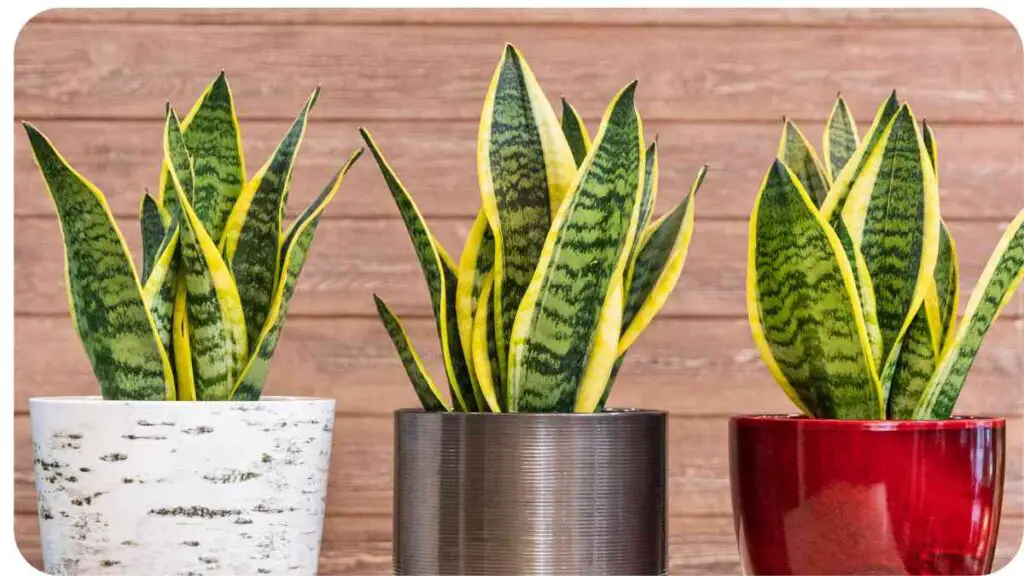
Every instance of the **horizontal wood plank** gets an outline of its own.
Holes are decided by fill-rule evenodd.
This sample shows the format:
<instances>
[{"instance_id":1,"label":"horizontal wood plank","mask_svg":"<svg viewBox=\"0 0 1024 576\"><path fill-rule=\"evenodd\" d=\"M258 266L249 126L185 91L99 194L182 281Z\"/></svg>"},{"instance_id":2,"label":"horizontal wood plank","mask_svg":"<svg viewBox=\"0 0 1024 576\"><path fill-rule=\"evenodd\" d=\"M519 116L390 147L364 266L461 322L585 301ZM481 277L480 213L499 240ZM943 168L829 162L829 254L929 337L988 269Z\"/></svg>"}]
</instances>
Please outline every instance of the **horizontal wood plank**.
<instances>
[{"instance_id":1,"label":"horizontal wood plank","mask_svg":"<svg viewBox=\"0 0 1024 576\"><path fill-rule=\"evenodd\" d=\"M515 24L649 26L876 26L969 27L1000 28L1010 25L1004 17L990 10L964 9L793 9L789 10L767 9L478 9L411 10L407 9L327 9L251 10L231 9L174 10L57 9L43 12L34 18L34 22L80 23L85 22L129 24L151 23L196 24L414 24L475 25Z\"/></svg>"},{"instance_id":2,"label":"horizontal wood plank","mask_svg":"<svg viewBox=\"0 0 1024 576\"><path fill-rule=\"evenodd\" d=\"M430 314L430 304L422 274L402 222L398 219L332 220L322 222L290 307L290 313L305 315L373 315L372 296L376 292L400 314ZM702 317L746 317L745 287L748 225L742 221L699 221L679 284L666 303L663 315ZM64 285L62 240L56 218L15 218L15 312L35 314L64 314L68 308ZM962 307L1002 233L1003 223L960 221L948 224L957 241L961 267ZM459 255L472 220L466 218L430 220L433 233L452 255ZM122 219L122 228L134 253L139 254L140 233L136 222ZM1005 313L1009 316L1019 316L1024 297L1018 296ZM335 213L344 207L340 203L328 209Z\"/></svg>"},{"instance_id":3,"label":"horizontal wood plank","mask_svg":"<svg viewBox=\"0 0 1024 576\"><path fill-rule=\"evenodd\" d=\"M716 27L710 28L610 27L601 31L598 42L589 27L404 25L400 26L336 25L323 26L211 25L190 28L186 35L174 24L140 24L110 29L111 24L63 24L36 22L24 26L15 49L15 110L17 118L160 118L163 101L191 102L221 67L229 72L242 118L291 118L317 81L325 88L316 115L366 122L399 118L476 120L503 41L514 42L525 52L549 96L568 95L582 109L599 113L620 86L639 77L638 105L647 120L775 120L784 113L796 119L818 119L839 90L855 110L871 110L894 87L931 121L1018 122L1022 119L1021 42L1013 28L857 28Z\"/></svg>"},{"instance_id":4,"label":"horizontal wood plank","mask_svg":"<svg viewBox=\"0 0 1024 576\"><path fill-rule=\"evenodd\" d=\"M629 351L610 400L614 406L663 409L678 415L690 415L796 411L769 374L755 349L746 320L686 320L665 318L656 320ZM288 320L272 363L267 393L275 395L334 397L341 413L387 416L395 409L419 405L391 344L377 318L320 319L300 317ZM18 317L15 321L15 410L25 414L30 396L98 395L97 383L73 328L67 319ZM1000 321L995 324L982 347L957 407L960 413L1016 415L1024 411L1024 394L1019 377L1024 373L1024 321ZM404 323L426 365L439 384L445 381L433 320L412 317Z\"/></svg>"},{"instance_id":5,"label":"horizontal wood plank","mask_svg":"<svg viewBox=\"0 0 1024 576\"><path fill-rule=\"evenodd\" d=\"M662 211L683 198L701 164L709 165L709 174L699 201L698 218L747 218L759 185L772 159L780 133L780 123L686 123L651 121L644 123L648 139L658 136L660 165L659 204ZM932 123L940 143L941 199L945 219L984 219L1007 223L1024 205L1024 162L1019 151L1024 147L1024 127ZM426 216L473 217L480 206L475 158L478 125L476 121L373 121L367 125ZM162 155L162 123L158 120L113 122L44 120L38 123L72 165L104 191L115 215L135 217L144 187L156 191ZM323 120L316 111L298 159L291 190L290 213L295 214L318 193L354 147L363 145L357 134L358 122ZM335 204L327 212L325 217L396 217L393 202L373 161L367 156L348 175ZM53 215L53 208L34 164L23 129L15 125L15 215ZM289 126L287 121L243 121L242 132L250 177L263 164ZM801 123L801 127L816 146L820 146L822 124L831 102L820 101L816 107L815 122ZM597 129L601 109L582 110L593 132ZM870 125L873 108L857 109L862 132ZM184 110L190 104L183 100L175 103ZM925 116L930 111L915 108Z\"/></svg>"},{"instance_id":6,"label":"horizontal wood plank","mask_svg":"<svg viewBox=\"0 0 1024 576\"><path fill-rule=\"evenodd\" d=\"M328 515L388 515L392 508L392 484L393 418L387 417L341 415L336 419L327 504ZM705 515L726 515L731 513L729 482L728 419L724 417L693 417L673 416L670 421L668 433L669 467L668 475L669 511L670 516ZM1024 514L1024 429L1020 416L1007 419L1006 469L1003 510L1008 515L1019 516ZM15 512L30 513L35 510L34 488L29 420L27 416L15 416Z\"/></svg>"},{"instance_id":7,"label":"horizontal wood plank","mask_svg":"<svg viewBox=\"0 0 1024 576\"><path fill-rule=\"evenodd\" d=\"M326 518L319 571L322 576L365 576L390 574L392 567L392 524L390 518L383 516L368 516L356 517L337 516ZM669 570L671 574L737 574L741 573L732 519L728 516L706 517L672 517L669 522ZM1007 564L1020 549L1024 519L1017 517L1004 517L1001 521L993 570L998 570ZM41 568L41 556L37 517L33 515L17 515L15 519L15 533L18 546L25 558L35 566Z\"/></svg>"}]
</instances>

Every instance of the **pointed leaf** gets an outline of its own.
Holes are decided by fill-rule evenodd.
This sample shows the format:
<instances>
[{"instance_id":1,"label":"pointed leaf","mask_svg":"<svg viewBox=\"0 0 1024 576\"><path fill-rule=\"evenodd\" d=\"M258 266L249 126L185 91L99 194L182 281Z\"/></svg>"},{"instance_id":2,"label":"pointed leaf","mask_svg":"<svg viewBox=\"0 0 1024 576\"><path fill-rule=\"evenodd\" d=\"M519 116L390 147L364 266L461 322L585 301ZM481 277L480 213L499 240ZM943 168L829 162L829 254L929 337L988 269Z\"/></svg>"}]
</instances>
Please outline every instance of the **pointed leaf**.
<instances>
[{"instance_id":1,"label":"pointed leaf","mask_svg":"<svg viewBox=\"0 0 1024 576\"><path fill-rule=\"evenodd\" d=\"M410 339L400 321L380 298L374 295L374 300L381 320L391 339L423 407L427 411L452 411L443 399L423 364L422 360L413 347Z\"/></svg>"},{"instance_id":2,"label":"pointed leaf","mask_svg":"<svg viewBox=\"0 0 1024 576\"><path fill-rule=\"evenodd\" d=\"M242 303L249 344L255 346L261 331L266 322L280 272L282 237L282 223L291 173L308 124L308 117L319 95L319 86L311 95L272 156L248 184L236 202L225 226L222 241L223 253L230 264Z\"/></svg>"},{"instance_id":3,"label":"pointed leaf","mask_svg":"<svg viewBox=\"0 0 1024 576\"><path fill-rule=\"evenodd\" d=\"M466 349L463 345L458 318L457 303L458 268L441 244L434 239L435 247L441 260L445 291L443 302L445 309L444 320L447 339L445 345L456 353L445 359L451 365L455 378L450 384L458 389L452 393L461 400L461 407L466 411L477 411L479 406L471 376L470 357L463 355Z\"/></svg>"},{"instance_id":4,"label":"pointed leaf","mask_svg":"<svg viewBox=\"0 0 1024 576\"><path fill-rule=\"evenodd\" d=\"M515 318L508 358L508 411L570 411L574 407L577 390L593 351L592 345L602 313L613 299L610 294L625 271L638 220L645 158L642 124L634 105L635 81L618 93L606 112L593 148L582 166L573 192L559 210L546 241L536 271ZM496 267L495 288L500 269Z\"/></svg>"},{"instance_id":5,"label":"pointed leaf","mask_svg":"<svg viewBox=\"0 0 1024 576\"><path fill-rule=\"evenodd\" d=\"M473 366L473 331L474 317L478 306L483 302L486 307L490 306L489 300L480 301L485 278L492 271L494 255L493 237L485 216L481 210L472 226L460 259L455 300L460 339L464 357L469 364L468 374L471 382L477 407L482 408L486 405Z\"/></svg>"},{"instance_id":6,"label":"pointed leaf","mask_svg":"<svg viewBox=\"0 0 1024 576\"><path fill-rule=\"evenodd\" d=\"M144 285L149 277L158 252L164 240L166 230L161 212L162 209L154 198L147 193L143 197L140 207L140 222L143 254L142 259L142 270L141 281Z\"/></svg>"},{"instance_id":7,"label":"pointed leaf","mask_svg":"<svg viewBox=\"0 0 1024 576\"><path fill-rule=\"evenodd\" d=\"M900 107L894 90L877 111L872 124L851 158L847 162L839 174L834 177L825 201L821 204L820 211L834 228L839 220L848 195L854 183L859 176L870 154L879 143L883 133Z\"/></svg>"},{"instance_id":8,"label":"pointed leaf","mask_svg":"<svg viewBox=\"0 0 1024 576\"><path fill-rule=\"evenodd\" d=\"M490 304L493 300L493 285L494 275L492 270L484 278L479 298L482 305L478 306L475 312L472 330L472 354L473 370L482 396L489 411L496 413L502 412L504 395L502 391L501 382L497 377L498 363L494 337L495 329L492 312L494 307Z\"/></svg>"},{"instance_id":9,"label":"pointed leaf","mask_svg":"<svg viewBox=\"0 0 1024 576\"><path fill-rule=\"evenodd\" d=\"M495 246L495 297L501 305L495 309L499 356L503 373L507 373L506 358L513 322L523 296L533 277L552 219L571 187L576 171L576 163L554 112L522 55L512 45L507 45L498 64L486 97L480 125L477 157L479 182L483 207L494 236Z\"/></svg>"},{"instance_id":10,"label":"pointed leaf","mask_svg":"<svg viewBox=\"0 0 1024 576\"><path fill-rule=\"evenodd\" d=\"M181 168L190 166L191 162L181 134L178 120L172 109L168 109L164 143L165 162L173 169L168 173L177 193L181 227L180 241L182 265L187 293L186 303L188 335L195 396L197 400L226 400L230 398L234 382L247 358L248 346L243 312L238 290L221 254L200 221L181 185Z\"/></svg>"},{"instance_id":11,"label":"pointed leaf","mask_svg":"<svg viewBox=\"0 0 1024 576\"><path fill-rule=\"evenodd\" d=\"M160 339L165 350L169 352L172 348L173 310L177 292L180 261L179 253L180 229L177 220L173 220L163 241L157 250L151 274L143 287L143 299L150 314L153 319Z\"/></svg>"},{"instance_id":12,"label":"pointed leaf","mask_svg":"<svg viewBox=\"0 0 1024 576\"><path fill-rule=\"evenodd\" d=\"M643 232L631 282L625 300L621 337L618 344L618 355L623 355L663 306L678 282L687 254L694 227L695 197L706 175L706 167L701 167L687 197L671 211L660 218Z\"/></svg>"},{"instance_id":13,"label":"pointed leaf","mask_svg":"<svg viewBox=\"0 0 1024 576\"><path fill-rule=\"evenodd\" d=\"M922 121L922 131L924 143L930 159L937 179L939 173L937 161L937 143L933 132L931 126L928 125L927 121Z\"/></svg>"},{"instance_id":14,"label":"pointed leaf","mask_svg":"<svg viewBox=\"0 0 1024 576\"><path fill-rule=\"evenodd\" d=\"M469 379L468 368L458 336L458 320L455 311L455 296L457 277L454 266L442 261L442 251L438 249L440 245L432 235L421 213L410 195L399 180L367 130L359 130L374 157L396 204L408 232L425 278L430 296L441 345L444 362L455 409L466 411L473 400L471 393L468 398L463 397L462 390L472 390L472 385Z\"/></svg>"},{"instance_id":15,"label":"pointed leaf","mask_svg":"<svg viewBox=\"0 0 1024 576\"><path fill-rule=\"evenodd\" d=\"M859 139L855 120L844 99L840 94L837 98L826 124L823 136L823 159L825 163L826 176L830 183L837 177L845 166L854 155L859 144Z\"/></svg>"},{"instance_id":16,"label":"pointed leaf","mask_svg":"<svg viewBox=\"0 0 1024 576\"><path fill-rule=\"evenodd\" d=\"M269 372L269 364L277 345L287 314L288 307L306 260L321 216L327 205L337 193L347 173L362 154L362 148L354 152L312 203L303 210L292 224L285 236L285 242L282 250L281 277L275 281L276 288L268 312L266 322L259 333L248 361L234 385L231 395L232 400L259 400Z\"/></svg>"},{"instance_id":17,"label":"pointed leaf","mask_svg":"<svg viewBox=\"0 0 1024 576\"><path fill-rule=\"evenodd\" d=\"M792 121L785 119L782 136L778 147L777 158L793 171L816 206L820 206L829 191L829 182L826 176L826 169L822 164L812 146Z\"/></svg>"},{"instance_id":18,"label":"pointed leaf","mask_svg":"<svg viewBox=\"0 0 1024 576\"><path fill-rule=\"evenodd\" d=\"M939 353L938 342L934 339L935 323L939 322L937 297L933 292L929 295L927 303L922 302L899 345L898 357L891 380L891 386L888 398L887 417L891 419L912 419L914 411L935 369Z\"/></svg>"},{"instance_id":19,"label":"pointed leaf","mask_svg":"<svg viewBox=\"0 0 1024 576\"><path fill-rule=\"evenodd\" d=\"M854 280L854 274L836 234L818 212L795 175L777 160L766 175L751 216L747 287L748 313L755 342L766 365L786 393L803 412L820 418L884 419L885 410Z\"/></svg>"},{"instance_id":20,"label":"pointed leaf","mask_svg":"<svg viewBox=\"0 0 1024 576\"><path fill-rule=\"evenodd\" d=\"M842 218L854 246L862 255L874 289L878 321L882 339L882 357L886 364L895 360L890 354L900 334L913 319L912 306L923 298L932 280L936 262L939 239L938 193L933 170L911 110L904 104L900 108L871 154L849 194L843 209Z\"/></svg>"},{"instance_id":21,"label":"pointed leaf","mask_svg":"<svg viewBox=\"0 0 1024 576\"><path fill-rule=\"evenodd\" d=\"M564 97L561 99L562 107L561 127L572 153L574 161L577 167L581 165L587 154L591 146L591 141L583 120L573 106Z\"/></svg>"},{"instance_id":22,"label":"pointed leaf","mask_svg":"<svg viewBox=\"0 0 1024 576\"><path fill-rule=\"evenodd\" d=\"M640 209L637 227L637 231L630 249L630 258L627 266L626 283L623 288L627 288L632 278L642 234L647 227L654 210L658 190L659 168L657 156L657 140L646 149L645 158L644 183L640 201Z\"/></svg>"},{"instance_id":23,"label":"pointed leaf","mask_svg":"<svg viewBox=\"0 0 1024 576\"><path fill-rule=\"evenodd\" d=\"M65 281L68 292L70 312L105 399L130 400L174 400L174 380L169 361L142 297L142 290L125 243L102 193L73 169L57 151L49 140L32 125L24 123L34 157L58 214L65 247Z\"/></svg>"},{"instance_id":24,"label":"pointed leaf","mask_svg":"<svg viewBox=\"0 0 1024 576\"><path fill-rule=\"evenodd\" d=\"M941 347L942 351L950 344L955 332L955 325L959 303L959 266L955 242L946 225L943 221L940 226L940 232L938 253L934 276L938 301L940 319L939 326Z\"/></svg>"},{"instance_id":25,"label":"pointed leaf","mask_svg":"<svg viewBox=\"0 0 1024 576\"><path fill-rule=\"evenodd\" d=\"M914 414L915 419L944 419L950 416L985 335L1000 312L1009 302L1024 277L1024 210L1011 223L994 251L981 275L968 302L961 322L952 343L943 353L938 366Z\"/></svg>"}]
</instances>

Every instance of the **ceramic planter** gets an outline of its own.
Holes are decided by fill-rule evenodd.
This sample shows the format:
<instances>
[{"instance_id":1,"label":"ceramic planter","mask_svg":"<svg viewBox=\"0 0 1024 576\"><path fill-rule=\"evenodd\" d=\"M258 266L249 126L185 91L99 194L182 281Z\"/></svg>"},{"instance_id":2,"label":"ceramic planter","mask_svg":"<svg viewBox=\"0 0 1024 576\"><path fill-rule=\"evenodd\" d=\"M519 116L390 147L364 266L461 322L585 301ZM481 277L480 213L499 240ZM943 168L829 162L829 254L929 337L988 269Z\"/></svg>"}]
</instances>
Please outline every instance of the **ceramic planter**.
<instances>
[{"instance_id":1,"label":"ceramic planter","mask_svg":"<svg viewBox=\"0 0 1024 576\"><path fill-rule=\"evenodd\" d=\"M823 420L783 416L733 417L730 427L731 482L736 530L745 573L761 574L984 574L990 570L995 548L1001 505L1004 473L1005 421L1000 418L958 418L940 421L857 421Z\"/></svg>"},{"instance_id":2,"label":"ceramic planter","mask_svg":"<svg viewBox=\"0 0 1024 576\"><path fill-rule=\"evenodd\" d=\"M31 398L30 405L36 483L44 568L50 574L315 574L321 540L334 414L334 400L269 398L256 402L140 402L106 401L93 397Z\"/></svg>"},{"instance_id":3,"label":"ceramic planter","mask_svg":"<svg viewBox=\"0 0 1024 576\"><path fill-rule=\"evenodd\" d=\"M622 574L641 575L666 573L666 414L652 411L614 411L595 414L530 414L440 413L409 410L395 413L394 569L397 574Z\"/></svg>"}]
</instances>

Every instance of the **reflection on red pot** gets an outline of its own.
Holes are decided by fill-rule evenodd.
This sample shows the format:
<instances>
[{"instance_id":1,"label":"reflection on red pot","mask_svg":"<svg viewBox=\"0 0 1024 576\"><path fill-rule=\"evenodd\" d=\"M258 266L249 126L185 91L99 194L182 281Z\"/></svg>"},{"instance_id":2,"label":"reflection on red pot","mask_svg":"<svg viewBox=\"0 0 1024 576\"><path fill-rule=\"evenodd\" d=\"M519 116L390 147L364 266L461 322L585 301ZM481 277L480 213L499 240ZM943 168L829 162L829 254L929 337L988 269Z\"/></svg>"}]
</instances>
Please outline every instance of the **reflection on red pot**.
<instances>
[{"instance_id":1,"label":"reflection on red pot","mask_svg":"<svg viewBox=\"0 0 1024 576\"><path fill-rule=\"evenodd\" d=\"M745 572L757 574L983 574L990 570L996 542L1003 485L1005 422L1003 418L958 418L941 421L859 421L823 420L792 416L733 417L730 424L731 481L735 526Z\"/></svg>"}]
</instances>

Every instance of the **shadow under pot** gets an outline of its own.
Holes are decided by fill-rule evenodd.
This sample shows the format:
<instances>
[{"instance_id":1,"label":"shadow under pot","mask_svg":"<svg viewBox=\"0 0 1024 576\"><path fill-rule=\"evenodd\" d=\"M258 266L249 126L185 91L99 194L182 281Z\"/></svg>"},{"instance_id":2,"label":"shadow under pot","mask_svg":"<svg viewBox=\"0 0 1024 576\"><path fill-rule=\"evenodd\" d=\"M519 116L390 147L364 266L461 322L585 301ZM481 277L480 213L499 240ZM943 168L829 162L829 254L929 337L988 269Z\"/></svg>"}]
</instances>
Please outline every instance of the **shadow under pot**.
<instances>
[{"instance_id":1,"label":"shadow under pot","mask_svg":"<svg viewBox=\"0 0 1024 576\"><path fill-rule=\"evenodd\" d=\"M35 476L44 569L51 574L315 574L321 540L334 415L334 400L268 397L256 402L160 402L103 400L97 397L30 398L30 408Z\"/></svg>"},{"instance_id":2,"label":"shadow under pot","mask_svg":"<svg viewBox=\"0 0 1024 576\"><path fill-rule=\"evenodd\" d=\"M609 411L592 414L537 414L447 413L412 410L395 412L394 570L398 574L587 574L646 575L667 573L666 495L666 414L658 411Z\"/></svg>"},{"instance_id":3,"label":"shadow under pot","mask_svg":"<svg viewBox=\"0 0 1024 576\"><path fill-rule=\"evenodd\" d=\"M793 416L734 417L730 424L731 483L735 524L744 572L757 574L985 574L991 570L999 523L1004 475L1005 421L1001 418L958 418L936 421L854 421L813 419Z\"/></svg>"}]
</instances>

